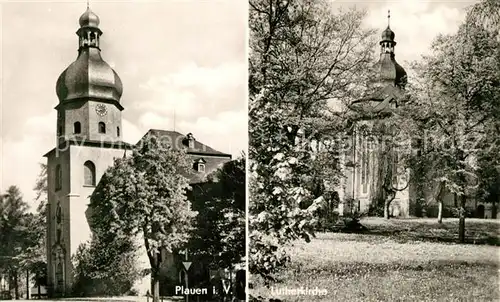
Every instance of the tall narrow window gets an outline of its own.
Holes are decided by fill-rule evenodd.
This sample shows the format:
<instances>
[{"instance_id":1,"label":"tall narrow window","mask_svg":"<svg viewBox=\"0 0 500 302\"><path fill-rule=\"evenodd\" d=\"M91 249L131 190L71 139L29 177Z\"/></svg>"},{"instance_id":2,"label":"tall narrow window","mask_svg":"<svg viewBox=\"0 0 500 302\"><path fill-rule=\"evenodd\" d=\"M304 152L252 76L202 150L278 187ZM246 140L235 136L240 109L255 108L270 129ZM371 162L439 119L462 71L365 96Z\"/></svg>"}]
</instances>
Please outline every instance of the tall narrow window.
<instances>
[{"instance_id":1,"label":"tall narrow window","mask_svg":"<svg viewBox=\"0 0 500 302\"><path fill-rule=\"evenodd\" d=\"M57 190L61 189L62 185L62 172L61 167L59 164L56 166L55 173L55 189Z\"/></svg>"},{"instance_id":2,"label":"tall narrow window","mask_svg":"<svg viewBox=\"0 0 500 302\"><path fill-rule=\"evenodd\" d=\"M393 186L397 187L399 184L399 179L398 175L399 171L398 167L399 161L399 153L398 155L397 151L393 151Z\"/></svg>"},{"instance_id":3,"label":"tall narrow window","mask_svg":"<svg viewBox=\"0 0 500 302\"><path fill-rule=\"evenodd\" d=\"M81 123L79 122L75 122L74 125L74 133L76 134L80 134L81 132Z\"/></svg>"},{"instance_id":4,"label":"tall narrow window","mask_svg":"<svg viewBox=\"0 0 500 302\"><path fill-rule=\"evenodd\" d=\"M120 127L117 127L117 135L119 138L120 134Z\"/></svg>"},{"instance_id":5,"label":"tall narrow window","mask_svg":"<svg viewBox=\"0 0 500 302\"><path fill-rule=\"evenodd\" d=\"M106 126L104 122L99 122L98 127L99 129L99 133L106 133Z\"/></svg>"},{"instance_id":6,"label":"tall narrow window","mask_svg":"<svg viewBox=\"0 0 500 302\"><path fill-rule=\"evenodd\" d=\"M361 133L359 141L359 143L361 154L360 160L361 176L361 184L364 184L366 180L365 177L365 167L366 155L365 142L364 135L365 134Z\"/></svg>"},{"instance_id":7,"label":"tall narrow window","mask_svg":"<svg viewBox=\"0 0 500 302\"><path fill-rule=\"evenodd\" d=\"M58 224L60 224L62 220L62 209L59 202L58 203L58 204L56 212L56 220Z\"/></svg>"},{"instance_id":8,"label":"tall narrow window","mask_svg":"<svg viewBox=\"0 0 500 302\"><path fill-rule=\"evenodd\" d=\"M104 122L99 122L99 133L106 133L106 124L102 123Z\"/></svg>"},{"instance_id":9,"label":"tall narrow window","mask_svg":"<svg viewBox=\"0 0 500 302\"><path fill-rule=\"evenodd\" d=\"M198 172L200 172L204 173L205 171L205 164L203 163L199 163L198 166Z\"/></svg>"},{"instance_id":10,"label":"tall narrow window","mask_svg":"<svg viewBox=\"0 0 500 302\"><path fill-rule=\"evenodd\" d=\"M363 193L367 193L368 183L369 182L368 177L368 161L369 154L368 145L368 141L366 133L364 133L363 136L363 142L362 146L363 152L363 157L362 161L363 169L363 174L362 176L364 180L363 181Z\"/></svg>"},{"instance_id":11,"label":"tall narrow window","mask_svg":"<svg viewBox=\"0 0 500 302\"><path fill-rule=\"evenodd\" d=\"M87 186L95 186L95 165L90 161L86 161L84 164L84 185Z\"/></svg>"}]
</instances>

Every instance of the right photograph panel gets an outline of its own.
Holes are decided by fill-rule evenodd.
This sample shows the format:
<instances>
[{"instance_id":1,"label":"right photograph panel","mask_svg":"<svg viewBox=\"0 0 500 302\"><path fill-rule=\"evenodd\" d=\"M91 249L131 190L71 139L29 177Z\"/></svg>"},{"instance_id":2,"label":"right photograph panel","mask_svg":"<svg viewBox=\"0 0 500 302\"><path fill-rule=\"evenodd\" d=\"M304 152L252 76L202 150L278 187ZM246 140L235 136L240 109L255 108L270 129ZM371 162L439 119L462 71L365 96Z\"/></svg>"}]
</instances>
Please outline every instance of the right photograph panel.
<instances>
[{"instance_id":1,"label":"right photograph panel","mask_svg":"<svg viewBox=\"0 0 500 302\"><path fill-rule=\"evenodd\" d=\"M395 1L249 0L249 203L248 207L249 249L249 301L494 301L500 299L499 285L500 221L497 214L500 198L500 1L483 0L459 1Z\"/></svg>"}]
</instances>

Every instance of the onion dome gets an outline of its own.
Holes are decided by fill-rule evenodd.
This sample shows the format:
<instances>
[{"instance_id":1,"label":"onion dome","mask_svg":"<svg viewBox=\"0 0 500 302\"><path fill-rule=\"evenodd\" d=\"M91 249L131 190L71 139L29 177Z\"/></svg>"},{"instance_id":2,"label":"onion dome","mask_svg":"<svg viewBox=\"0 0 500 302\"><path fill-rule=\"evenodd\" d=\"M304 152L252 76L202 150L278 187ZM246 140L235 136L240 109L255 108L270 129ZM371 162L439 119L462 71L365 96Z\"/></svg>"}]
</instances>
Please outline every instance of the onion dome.
<instances>
[{"instance_id":1,"label":"onion dome","mask_svg":"<svg viewBox=\"0 0 500 302\"><path fill-rule=\"evenodd\" d=\"M99 46L99 39L103 32L98 27L100 18L87 7L87 11L79 18L80 27L76 34L79 36L79 46L77 59L62 72L57 81L56 88L56 92L60 102L64 102L84 98L92 98L119 102L123 91L122 83L117 73L102 59Z\"/></svg>"},{"instance_id":2,"label":"onion dome","mask_svg":"<svg viewBox=\"0 0 500 302\"><path fill-rule=\"evenodd\" d=\"M397 101L403 97L402 91L405 87L407 83L407 74L403 67L396 62L395 57L395 48L396 42L394 41L395 33L388 27L382 32L380 44L381 50L380 59L375 67L379 70L378 77L374 77L371 83L374 91L370 92L364 97L351 103L348 107L356 113L358 118L371 118L375 115L379 115L390 114L394 105Z\"/></svg>"},{"instance_id":3,"label":"onion dome","mask_svg":"<svg viewBox=\"0 0 500 302\"><path fill-rule=\"evenodd\" d=\"M381 38L381 43L384 42L394 42L395 37L395 33L391 30L389 26L383 31Z\"/></svg>"},{"instance_id":4,"label":"onion dome","mask_svg":"<svg viewBox=\"0 0 500 302\"><path fill-rule=\"evenodd\" d=\"M100 22L99 18L95 13L90 10L90 8L87 8L86 12L80 17L79 22L80 26L83 27L89 26L92 27L98 27L98 26Z\"/></svg>"},{"instance_id":5,"label":"onion dome","mask_svg":"<svg viewBox=\"0 0 500 302\"><path fill-rule=\"evenodd\" d=\"M394 56L386 55L382 55L380 60L378 64L380 68L380 74L379 74L381 82L387 82L401 88L405 87L407 80L407 74L403 67L396 62Z\"/></svg>"}]
</instances>

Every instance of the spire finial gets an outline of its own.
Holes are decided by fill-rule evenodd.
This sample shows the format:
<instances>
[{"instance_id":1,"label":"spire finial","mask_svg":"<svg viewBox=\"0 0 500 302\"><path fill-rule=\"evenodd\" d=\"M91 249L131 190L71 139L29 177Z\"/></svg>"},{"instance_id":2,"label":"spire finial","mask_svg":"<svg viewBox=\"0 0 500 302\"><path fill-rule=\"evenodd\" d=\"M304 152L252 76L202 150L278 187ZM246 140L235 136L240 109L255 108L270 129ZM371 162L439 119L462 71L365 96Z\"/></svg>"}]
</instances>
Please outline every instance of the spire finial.
<instances>
[{"instance_id":1,"label":"spire finial","mask_svg":"<svg viewBox=\"0 0 500 302\"><path fill-rule=\"evenodd\" d=\"M388 11L388 26L390 26L390 8Z\"/></svg>"},{"instance_id":2,"label":"spire finial","mask_svg":"<svg viewBox=\"0 0 500 302\"><path fill-rule=\"evenodd\" d=\"M89 9L89 0L87 0L87 9Z\"/></svg>"}]
</instances>

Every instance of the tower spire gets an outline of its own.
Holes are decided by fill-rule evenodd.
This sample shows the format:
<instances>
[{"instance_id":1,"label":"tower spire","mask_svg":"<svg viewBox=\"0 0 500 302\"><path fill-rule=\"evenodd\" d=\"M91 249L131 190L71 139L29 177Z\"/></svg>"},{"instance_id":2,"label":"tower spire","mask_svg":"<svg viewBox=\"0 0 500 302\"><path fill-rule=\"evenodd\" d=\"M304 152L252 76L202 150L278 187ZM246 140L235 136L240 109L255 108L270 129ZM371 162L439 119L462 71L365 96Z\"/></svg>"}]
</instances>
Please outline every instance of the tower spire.
<instances>
[{"instance_id":1,"label":"tower spire","mask_svg":"<svg viewBox=\"0 0 500 302\"><path fill-rule=\"evenodd\" d=\"M394 48L396 44L395 39L394 41L395 36L394 32L390 29L390 10L388 10L387 21L388 19L388 24L387 28L383 31L382 36L382 40L380 41L381 49L381 54L389 53L393 55L394 55Z\"/></svg>"},{"instance_id":2,"label":"tower spire","mask_svg":"<svg viewBox=\"0 0 500 302\"><path fill-rule=\"evenodd\" d=\"M79 37L79 52L83 49L94 48L100 49L99 46L99 39L103 32L98 28L100 20L98 16L90 10L90 5L89 0L87 0L87 9L81 16L79 20L80 27L77 32L77 34Z\"/></svg>"}]
</instances>

